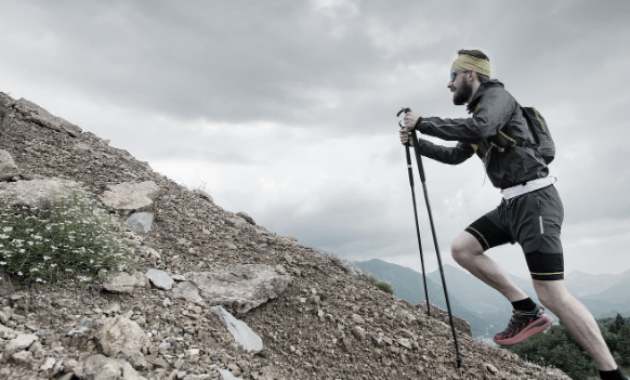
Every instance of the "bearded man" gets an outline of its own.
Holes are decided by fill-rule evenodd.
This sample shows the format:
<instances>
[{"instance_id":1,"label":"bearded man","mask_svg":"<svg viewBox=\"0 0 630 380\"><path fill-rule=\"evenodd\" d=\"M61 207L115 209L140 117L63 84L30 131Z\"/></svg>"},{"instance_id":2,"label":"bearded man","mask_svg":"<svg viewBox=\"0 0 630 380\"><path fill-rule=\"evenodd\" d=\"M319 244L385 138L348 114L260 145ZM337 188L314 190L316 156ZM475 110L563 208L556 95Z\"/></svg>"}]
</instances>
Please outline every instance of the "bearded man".
<instances>
[{"instance_id":1,"label":"bearded man","mask_svg":"<svg viewBox=\"0 0 630 380\"><path fill-rule=\"evenodd\" d=\"M452 243L451 252L455 261L485 283L497 290L513 304L513 315L507 327L492 338L497 344L508 345L518 343L545 329L552 324L552 318L543 311L545 307L557 315L593 359L603 380L625 379L615 362L592 315L565 287L563 252L560 236L564 213L560 197L554 186L555 178L549 175L549 169L544 158L535 147L535 140L528 126L521 107L498 80L491 78L491 67L489 58L479 50L461 50L451 67L448 88L453 94L453 103L458 106L466 104L471 117L463 119L446 119L435 117L421 117L417 114L407 113L404 119L406 128L400 132L401 143L409 145L412 130L445 140L459 142L453 147L440 146L422 139L418 141L419 152L424 156L448 164L457 165L476 154L483 162L487 176L494 186L501 189L502 199L498 207L482 216L467 227ZM484 252L502 244L517 243L522 247L538 298L543 306L537 304L514 283L503 269Z\"/></svg>"}]
</instances>

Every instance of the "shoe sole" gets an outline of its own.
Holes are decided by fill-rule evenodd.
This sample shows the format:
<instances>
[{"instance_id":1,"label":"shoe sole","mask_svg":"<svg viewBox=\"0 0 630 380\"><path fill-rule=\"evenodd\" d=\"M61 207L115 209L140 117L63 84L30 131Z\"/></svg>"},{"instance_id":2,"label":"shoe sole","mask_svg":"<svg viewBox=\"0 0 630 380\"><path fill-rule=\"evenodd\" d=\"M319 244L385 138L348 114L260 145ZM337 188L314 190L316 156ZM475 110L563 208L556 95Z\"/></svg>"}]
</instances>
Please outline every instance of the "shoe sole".
<instances>
[{"instance_id":1,"label":"shoe sole","mask_svg":"<svg viewBox=\"0 0 630 380\"><path fill-rule=\"evenodd\" d=\"M505 345L510 345L518 343L544 330L552 324L553 320L550 316L544 315L540 320L530 326L519 333L513 337L507 339L499 340L495 340L493 337L493 341L498 344Z\"/></svg>"}]
</instances>

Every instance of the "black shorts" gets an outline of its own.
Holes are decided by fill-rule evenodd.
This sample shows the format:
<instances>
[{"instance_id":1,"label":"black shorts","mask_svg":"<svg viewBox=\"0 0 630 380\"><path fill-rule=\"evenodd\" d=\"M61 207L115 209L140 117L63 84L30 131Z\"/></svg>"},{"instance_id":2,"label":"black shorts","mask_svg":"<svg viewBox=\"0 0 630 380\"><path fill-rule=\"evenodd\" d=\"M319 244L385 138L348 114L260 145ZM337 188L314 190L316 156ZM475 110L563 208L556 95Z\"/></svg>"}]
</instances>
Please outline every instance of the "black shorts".
<instances>
[{"instance_id":1,"label":"black shorts","mask_svg":"<svg viewBox=\"0 0 630 380\"><path fill-rule=\"evenodd\" d=\"M563 206L556 188L552 185L541 189L515 197L509 200L503 199L497 208L478 219L465 229L477 239L485 250L508 243L514 244L518 242L523 249L528 267L533 279L540 280L556 280L564 278L564 272L563 251L560 236L564 214Z\"/></svg>"}]
</instances>

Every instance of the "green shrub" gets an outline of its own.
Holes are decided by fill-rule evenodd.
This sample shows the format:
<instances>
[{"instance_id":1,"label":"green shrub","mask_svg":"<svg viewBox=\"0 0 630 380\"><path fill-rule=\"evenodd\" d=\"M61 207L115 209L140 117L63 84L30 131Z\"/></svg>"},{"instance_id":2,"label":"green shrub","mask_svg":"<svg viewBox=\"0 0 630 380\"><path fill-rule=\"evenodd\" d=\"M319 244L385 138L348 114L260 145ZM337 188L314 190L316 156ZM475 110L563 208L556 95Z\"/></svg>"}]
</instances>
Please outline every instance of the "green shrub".
<instances>
[{"instance_id":1,"label":"green shrub","mask_svg":"<svg viewBox=\"0 0 630 380\"><path fill-rule=\"evenodd\" d=\"M4 202L0 206L0 271L9 276L15 284L26 285L35 283L48 284L72 284L82 287L91 282L104 280L108 276L132 265L133 250L121 236L121 225L116 216L110 214L82 188L78 187L67 191L65 195L48 204L37 207L22 206Z\"/></svg>"},{"instance_id":2,"label":"green shrub","mask_svg":"<svg viewBox=\"0 0 630 380\"><path fill-rule=\"evenodd\" d=\"M375 287L376 286L380 289L388 293L393 295L395 292L395 288L391 283L386 281L379 280L374 283Z\"/></svg>"}]
</instances>

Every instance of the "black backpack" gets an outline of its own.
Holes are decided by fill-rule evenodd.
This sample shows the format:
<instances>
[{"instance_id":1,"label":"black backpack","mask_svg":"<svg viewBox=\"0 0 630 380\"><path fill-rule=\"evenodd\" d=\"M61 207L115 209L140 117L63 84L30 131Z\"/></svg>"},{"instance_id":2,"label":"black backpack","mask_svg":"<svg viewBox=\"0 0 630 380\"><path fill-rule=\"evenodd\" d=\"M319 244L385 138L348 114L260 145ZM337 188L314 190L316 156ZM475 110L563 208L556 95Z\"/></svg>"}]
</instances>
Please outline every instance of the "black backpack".
<instances>
[{"instance_id":1,"label":"black backpack","mask_svg":"<svg viewBox=\"0 0 630 380\"><path fill-rule=\"evenodd\" d=\"M518 145L535 149L541 156L545 160L546 164L550 164L555 158L555 146L545 119L534 107L524 107L519 105L527 124L535 140L535 144L522 141L517 141L501 131L491 140L492 144L497 146L501 150Z\"/></svg>"},{"instance_id":2,"label":"black backpack","mask_svg":"<svg viewBox=\"0 0 630 380\"><path fill-rule=\"evenodd\" d=\"M520 106L529 128L535 140L535 145L523 143L522 145L531 147L537 150L537 151L543 158L548 165L555 159L555 146L546 122L542 115L533 107L524 107Z\"/></svg>"}]
</instances>

